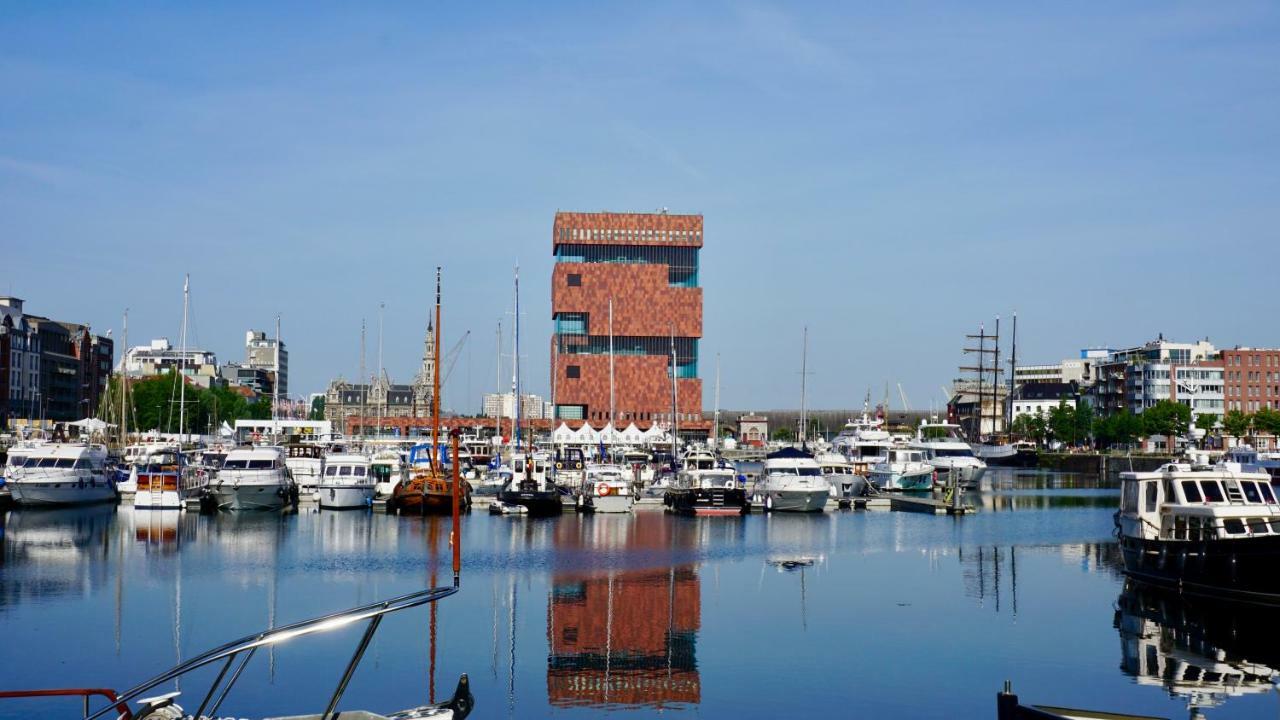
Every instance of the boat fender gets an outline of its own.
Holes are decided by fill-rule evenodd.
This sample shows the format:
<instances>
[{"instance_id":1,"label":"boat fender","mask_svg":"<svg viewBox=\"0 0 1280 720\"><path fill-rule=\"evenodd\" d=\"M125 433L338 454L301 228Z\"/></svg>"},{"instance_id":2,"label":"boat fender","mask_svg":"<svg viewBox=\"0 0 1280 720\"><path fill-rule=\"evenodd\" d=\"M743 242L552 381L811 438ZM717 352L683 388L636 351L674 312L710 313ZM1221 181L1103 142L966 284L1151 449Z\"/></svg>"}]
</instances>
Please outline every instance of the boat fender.
<instances>
[{"instance_id":1,"label":"boat fender","mask_svg":"<svg viewBox=\"0 0 1280 720\"><path fill-rule=\"evenodd\" d=\"M559 470L563 469L563 463L559 461L555 463L555 467L558 471Z\"/></svg>"},{"instance_id":2,"label":"boat fender","mask_svg":"<svg viewBox=\"0 0 1280 720\"><path fill-rule=\"evenodd\" d=\"M610 487L602 483L597 485L597 492L600 496L604 497L609 495L611 491Z\"/></svg>"}]
</instances>

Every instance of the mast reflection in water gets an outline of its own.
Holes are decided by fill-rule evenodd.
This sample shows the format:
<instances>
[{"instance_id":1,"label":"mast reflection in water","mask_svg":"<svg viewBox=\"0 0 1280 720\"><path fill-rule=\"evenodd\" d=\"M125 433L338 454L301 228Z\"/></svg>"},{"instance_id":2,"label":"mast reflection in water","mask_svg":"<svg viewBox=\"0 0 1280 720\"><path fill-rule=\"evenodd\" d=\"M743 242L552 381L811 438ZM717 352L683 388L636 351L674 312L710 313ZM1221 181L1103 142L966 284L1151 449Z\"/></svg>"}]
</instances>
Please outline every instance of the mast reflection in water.
<instances>
[{"instance_id":1,"label":"mast reflection in water","mask_svg":"<svg viewBox=\"0 0 1280 720\"><path fill-rule=\"evenodd\" d=\"M694 565L671 565L665 567L577 572L558 569L553 575L548 614L547 698L552 706L650 706L659 708L700 703L701 691L695 648L701 613L699 576ZM662 550L676 546L680 527L654 512L633 516L597 516L580 525L561 524L557 533L557 545L582 548L586 537L596 551L607 551L610 545L625 546L630 552L639 549Z\"/></svg>"}]
</instances>

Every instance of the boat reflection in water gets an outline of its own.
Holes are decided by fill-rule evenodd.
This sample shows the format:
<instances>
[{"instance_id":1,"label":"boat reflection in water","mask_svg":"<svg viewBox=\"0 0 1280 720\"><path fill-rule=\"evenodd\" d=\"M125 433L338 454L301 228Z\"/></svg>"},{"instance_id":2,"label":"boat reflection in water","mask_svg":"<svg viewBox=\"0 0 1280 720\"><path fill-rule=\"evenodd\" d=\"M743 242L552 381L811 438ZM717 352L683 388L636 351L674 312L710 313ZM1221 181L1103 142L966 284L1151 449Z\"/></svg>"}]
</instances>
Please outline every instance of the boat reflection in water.
<instances>
[{"instance_id":1,"label":"boat reflection in water","mask_svg":"<svg viewBox=\"0 0 1280 720\"><path fill-rule=\"evenodd\" d=\"M21 569L22 582L13 581L0 584L0 606L15 604L24 600L79 594L104 587L110 576L108 565L103 562L116 540L112 535L115 506L99 504L86 506L44 509L17 509L7 513L0 535L0 568Z\"/></svg>"},{"instance_id":2,"label":"boat reflection in water","mask_svg":"<svg viewBox=\"0 0 1280 720\"><path fill-rule=\"evenodd\" d=\"M695 648L701 617L699 576L695 564L672 564L631 569L559 570L553 574L548 621L548 700L552 706L639 707L667 708L698 704L702 695ZM685 523L671 523L659 513L638 513L633 516L605 515L586 517L581 525L565 523L557 529L557 546L580 547L588 545L597 552L615 547L652 560L654 553L680 551L691 546L698 538Z\"/></svg>"},{"instance_id":3,"label":"boat reflection in water","mask_svg":"<svg viewBox=\"0 0 1280 720\"><path fill-rule=\"evenodd\" d=\"M1140 685L1162 686L1172 697L1186 700L1192 718L1203 717L1202 709L1216 707L1232 697L1272 692L1280 676L1280 634L1275 621L1275 607L1185 597L1128 580L1117 602L1115 624L1121 639L1122 669Z\"/></svg>"}]
</instances>

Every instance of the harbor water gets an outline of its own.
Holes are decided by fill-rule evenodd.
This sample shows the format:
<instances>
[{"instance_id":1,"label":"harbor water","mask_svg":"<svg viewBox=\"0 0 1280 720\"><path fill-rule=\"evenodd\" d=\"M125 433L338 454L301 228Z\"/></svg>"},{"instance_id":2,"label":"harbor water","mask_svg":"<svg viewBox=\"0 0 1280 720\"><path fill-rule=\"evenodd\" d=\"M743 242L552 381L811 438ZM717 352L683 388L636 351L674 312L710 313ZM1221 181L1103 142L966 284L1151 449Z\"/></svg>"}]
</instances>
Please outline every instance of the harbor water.
<instances>
[{"instance_id":1,"label":"harbor water","mask_svg":"<svg viewBox=\"0 0 1280 720\"><path fill-rule=\"evenodd\" d=\"M1169 717L1187 717L1189 697L1148 663L1169 645L1136 637L1121 608L1127 592L1112 526L1118 490L1087 476L991 470L989 487L966 496L979 512L961 518L876 510L685 519L658 511L536 519L472 513L463 520L463 590L432 608L410 610L386 618L341 705L385 712L448 697L461 673L469 673L478 718L652 717L671 712L706 718L777 717L995 717L995 695L1006 679L1025 702ZM4 516L0 573L0 689L43 687L128 687L204 650L255 631L451 581L448 518L399 517L360 511L204 515L101 506L66 510L11 510ZM219 714L240 717L321 711L360 633L353 627L277 647L256 657ZM1280 704L1269 682L1199 699L1211 719L1275 716ZM79 717L78 700L0 700L0 718ZM182 682L185 704L193 710L205 686L196 675ZM1144 618L1146 634L1159 640L1162 617Z\"/></svg>"}]
</instances>

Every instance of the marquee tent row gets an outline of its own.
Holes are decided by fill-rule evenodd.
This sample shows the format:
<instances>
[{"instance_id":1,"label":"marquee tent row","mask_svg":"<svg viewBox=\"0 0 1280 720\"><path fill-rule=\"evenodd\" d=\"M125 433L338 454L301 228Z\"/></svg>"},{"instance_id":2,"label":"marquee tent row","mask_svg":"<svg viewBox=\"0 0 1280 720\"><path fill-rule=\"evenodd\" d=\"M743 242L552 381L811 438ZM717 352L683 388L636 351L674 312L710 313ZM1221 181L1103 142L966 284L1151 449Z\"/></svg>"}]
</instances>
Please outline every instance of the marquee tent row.
<instances>
[{"instance_id":1,"label":"marquee tent row","mask_svg":"<svg viewBox=\"0 0 1280 720\"><path fill-rule=\"evenodd\" d=\"M552 433L552 442L558 444L595 444L599 443L636 445L643 444L662 444L670 442L670 434L655 424L645 431L641 431L633 422L619 432L611 423L597 431L586 423L576 430L571 429L564 421Z\"/></svg>"}]
</instances>

